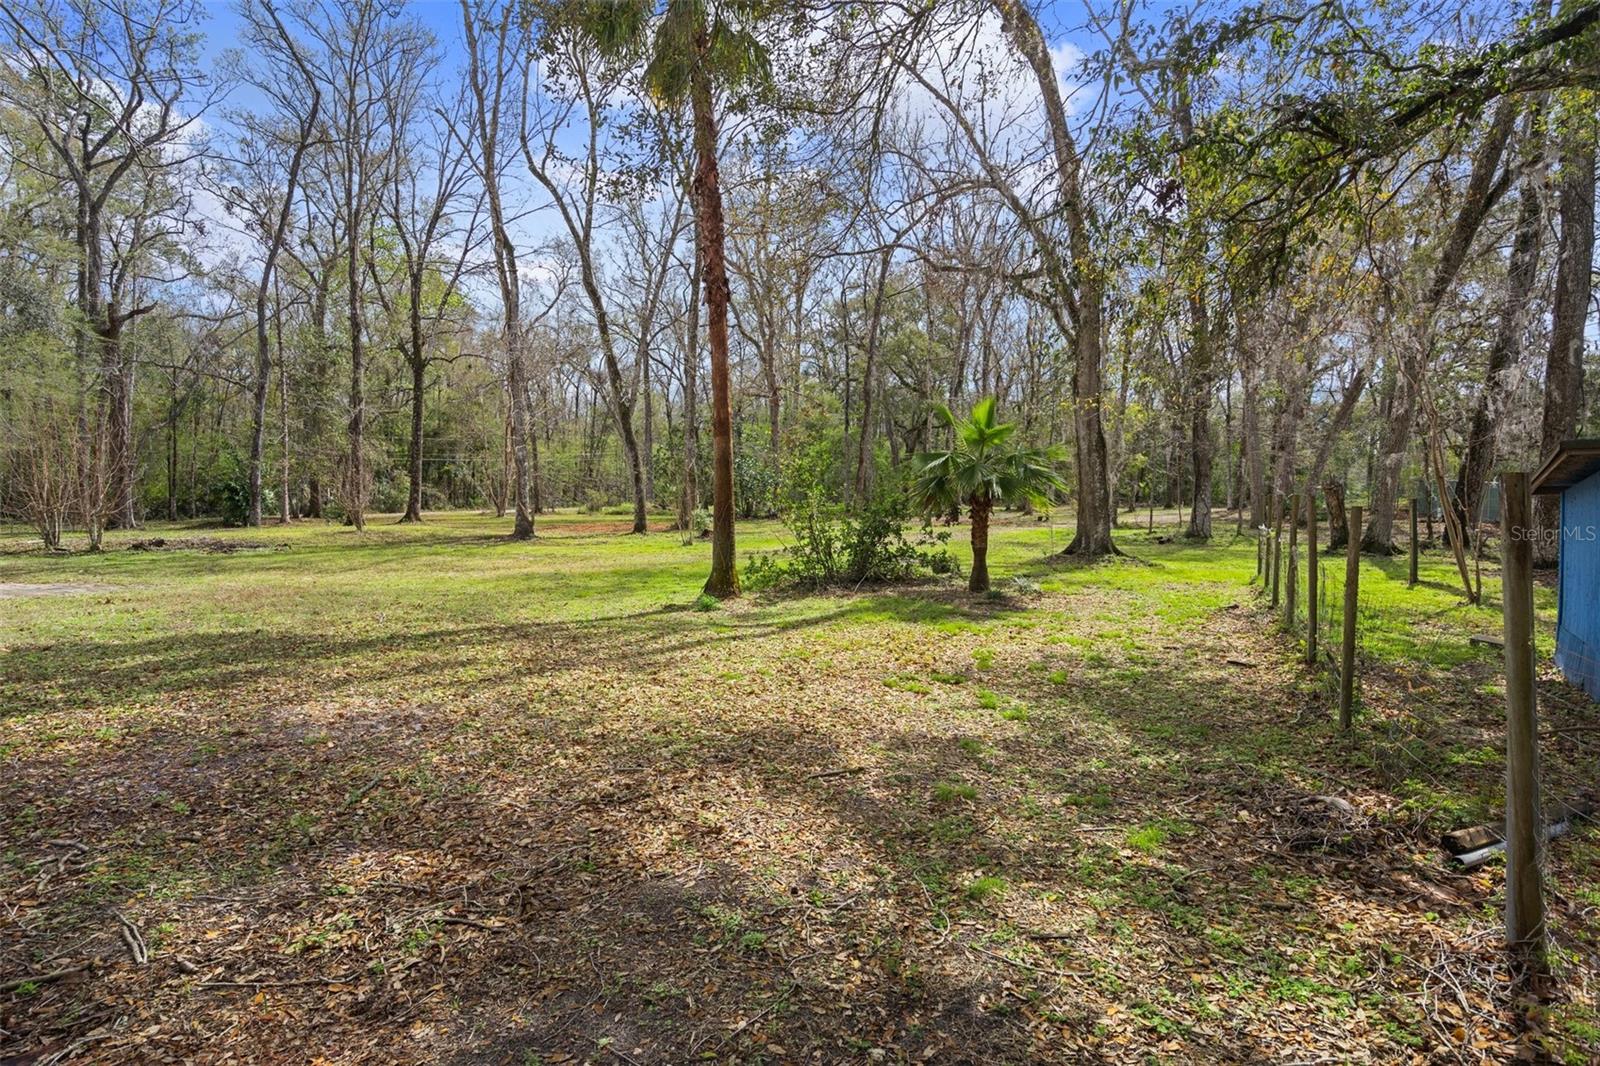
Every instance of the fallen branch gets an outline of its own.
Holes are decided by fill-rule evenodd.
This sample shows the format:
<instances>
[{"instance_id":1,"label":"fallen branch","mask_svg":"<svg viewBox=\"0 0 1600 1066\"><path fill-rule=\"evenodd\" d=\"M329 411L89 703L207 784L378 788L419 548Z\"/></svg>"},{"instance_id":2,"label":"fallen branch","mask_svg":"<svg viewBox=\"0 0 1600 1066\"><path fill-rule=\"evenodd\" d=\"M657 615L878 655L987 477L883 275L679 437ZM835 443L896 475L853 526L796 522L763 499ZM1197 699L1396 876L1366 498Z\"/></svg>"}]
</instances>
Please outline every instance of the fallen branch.
<instances>
[{"instance_id":1,"label":"fallen branch","mask_svg":"<svg viewBox=\"0 0 1600 1066\"><path fill-rule=\"evenodd\" d=\"M347 799L342 811L347 812L358 806L367 795L387 778L387 772L379 774L371 779Z\"/></svg>"},{"instance_id":2,"label":"fallen branch","mask_svg":"<svg viewBox=\"0 0 1600 1066\"><path fill-rule=\"evenodd\" d=\"M719 1050L725 1045L751 1026L762 1019L787 1000L799 986L800 982L796 981L792 984L759 1013L739 1024L726 1035L713 1047L713 1051Z\"/></svg>"},{"instance_id":3,"label":"fallen branch","mask_svg":"<svg viewBox=\"0 0 1600 1066\"><path fill-rule=\"evenodd\" d=\"M493 932L503 931L504 927L465 917L449 915L442 915L432 920L445 924L460 925Z\"/></svg>"},{"instance_id":4,"label":"fallen branch","mask_svg":"<svg viewBox=\"0 0 1600 1066\"><path fill-rule=\"evenodd\" d=\"M226 981L206 981L197 983L196 987L208 989L249 988L257 989L264 988L279 988L345 984L353 983L357 975L356 971L340 977L328 978L310 978L294 980L248 980Z\"/></svg>"},{"instance_id":5,"label":"fallen branch","mask_svg":"<svg viewBox=\"0 0 1600 1066\"><path fill-rule=\"evenodd\" d=\"M149 960L148 948L140 931L133 923L120 913L114 914L120 924L120 930L121 936L133 959L135 965L142 966L147 964Z\"/></svg>"},{"instance_id":6,"label":"fallen branch","mask_svg":"<svg viewBox=\"0 0 1600 1066\"><path fill-rule=\"evenodd\" d=\"M821 771L808 775L806 780L818 780L856 774L864 772L866 768L862 766L838 768Z\"/></svg>"},{"instance_id":7,"label":"fallen branch","mask_svg":"<svg viewBox=\"0 0 1600 1066\"><path fill-rule=\"evenodd\" d=\"M968 943L968 949L994 960L1029 971L1060 978L1064 977L1085 978L1092 975L1082 971L1072 971L1026 963L985 949Z\"/></svg>"},{"instance_id":8,"label":"fallen branch","mask_svg":"<svg viewBox=\"0 0 1600 1066\"><path fill-rule=\"evenodd\" d=\"M90 971L93 966L79 966L61 969L45 973L9 980L0 984L0 993L11 992L28 985L36 986L50 983Z\"/></svg>"}]
</instances>

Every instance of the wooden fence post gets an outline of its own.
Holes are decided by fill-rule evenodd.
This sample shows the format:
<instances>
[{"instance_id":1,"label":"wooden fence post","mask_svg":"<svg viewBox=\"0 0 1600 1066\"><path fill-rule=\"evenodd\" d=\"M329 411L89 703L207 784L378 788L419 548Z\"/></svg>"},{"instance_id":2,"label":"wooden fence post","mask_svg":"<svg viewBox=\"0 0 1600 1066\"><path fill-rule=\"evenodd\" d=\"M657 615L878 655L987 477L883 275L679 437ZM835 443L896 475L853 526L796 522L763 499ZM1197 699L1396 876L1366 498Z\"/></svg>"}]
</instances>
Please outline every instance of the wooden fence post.
<instances>
[{"instance_id":1,"label":"wooden fence post","mask_svg":"<svg viewBox=\"0 0 1600 1066\"><path fill-rule=\"evenodd\" d=\"M1316 492L1308 492L1306 498L1307 544L1307 627L1305 661L1308 666L1314 666L1316 662L1318 627L1318 548Z\"/></svg>"},{"instance_id":2,"label":"wooden fence post","mask_svg":"<svg viewBox=\"0 0 1600 1066\"><path fill-rule=\"evenodd\" d=\"M1507 472L1502 475L1503 587L1504 654L1507 701L1506 763L1507 767L1506 822L1506 938L1511 950L1534 964L1542 962L1544 953L1544 913L1541 853L1543 830L1539 795L1532 582L1531 500L1527 473Z\"/></svg>"},{"instance_id":3,"label":"wooden fence post","mask_svg":"<svg viewBox=\"0 0 1600 1066\"><path fill-rule=\"evenodd\" d=\"M1288 518L1288 543L1286 555L1286 565L1284 607L1284 627L1286 631L1293 632L1296 622L1296 614L1298 583L1298 524L1300 513L1300 498L1298 494L1291 494L1288 498L1287 514Z\"/></svg>"},{"instance_id":4,"label":"wooden fence post","mask_svg":"<svg viewBox=\"0 0 1600 1066\"><path fill-rule=\"evenodd\" d=\"M1419 501L1417 497L1413 497L1410 502L1410 513L1409 570L1408 587L1415 587L1418 583L1418 567L1419 557L1418 534L1418 520L1417 516Z\"/></svg>"},{"instance_id":5,"label":"wooden fence post","mask_svg":"<svg viewBox=\"0 0 1600 1066\"><path fill-rule=\"evenodd\" d=\"M1341 730L1349 731L1352 723L1356 634L1356 612L1358 601L1362 507L1353 506L1348 509L1349 523L1341 656L1341 667L1339 705L1339 721Z\"/></svg>"}]
</instances>

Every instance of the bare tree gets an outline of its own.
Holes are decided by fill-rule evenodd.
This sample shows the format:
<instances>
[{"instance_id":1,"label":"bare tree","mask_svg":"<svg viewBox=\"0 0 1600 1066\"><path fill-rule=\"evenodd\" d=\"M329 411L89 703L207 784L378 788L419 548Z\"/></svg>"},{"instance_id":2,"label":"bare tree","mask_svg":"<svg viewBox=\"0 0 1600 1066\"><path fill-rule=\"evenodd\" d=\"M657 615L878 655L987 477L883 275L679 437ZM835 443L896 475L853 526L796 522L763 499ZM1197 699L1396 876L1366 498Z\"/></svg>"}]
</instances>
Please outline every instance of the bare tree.
<instances>
[{"instance_id":1,"label":"bare tree","mask_svg":"<svg viewBox=\"0 0 1600 1066\"><path fill-rule=\"evenodd\" d=\"M256 363L252 402L253 417L248 469L249 503L246 524L256 528L262 524L263 466L267 405L272 365L268 305L276 280L277 263L291 222L305 157L318 137L322 98L321 87L271 0L247 0L242 9L244 38L250 59L243 76L271 104L270 115L239 114L238 168L255 179L251 190L232 185L228 201L250 217L249 232L263 243L261 271L255 287L255 331ZM287 147L289 161L280 176L277 162Z\"/></svg>"},{"instance_id":2,"label":"bare tree","mask_svg":"<svg viewBox=\"0 0 1600 1066\"><path fill-rule=\"evenodd\" d=\"M393 270L380 269L376 253L369 258L377 296L391 319L404 318L395 344L410 373L410 429L407 450L408 501L401 522L421 522L423 498L423 437L427 372L438 358L435 342L440 332L461 319L466 306L460 291L467 267L479 244L481 202L474 199L464 226L458 220L473 172L463 143L448 132L468 121L469 106L463 97L448 111L430 104L420 84L388 97L389 122L398 142L383 180L383 208L394 244Z\"/></svg>"},{"instance_id":3,"label":"bare tree","mask_svg":"<svg viewBox=\"0 0 1600 1066\"><path fill-rule=\"evenodd\" d=\"M514 84L517 65L516 6L509 2L495 7L461 0L463 27L468 49L468 79L473 101L469 125L473 139L471 157L486 198L495 269L502 301L510 449L515 477L511 492L515 514L512 538L525 540L534 536L534 519L529 498L527 395L525 341L516 245L508 229L508 214L503 197L502 182L506 159L501 136L512 115L506 89Z\"/></svg>"},{"instance_id":4,"label":"bare tree","mask_svg":"<svg viewBox=\"0 0 1600 1066\"><path fill-rule=\"evenodd\" d=\"M76 299L81 325L76 333L78 372L86 390L96 395L96 413L80 412L78 430L84 453L100 456L106 484L85 487L81 502L106 500L105 512L88 516L91 526L136 524L133 413L134 364L121 340L127 326L156 306L134 300L140 257L169 231L150 222L173 205L152 199L154 172L176 170L196 158L191 131L212 100L210 81L202 72L192 27L201 13L195 0L21 0L0 6L0 23L6 31L8 61L0 66L0 99L29 118L49 150L50 175L68 187L77 202L74 241L79 254ZM109 216L123 211L142 215L116 243ZM139 186L125 204L121 200L130 184Z\"/></svg>"},{"instance_id":5,"label":"bare tree","mask_svg":"<svg viewBox=\"0 0 1600 1066\"><path fill-rule=\"evenodd\" d=\"M605 395L625 453L633 488L633 533L647 532L647 507L642 458L632 419L637 390L618 362L615 316L601 279L595 230L604 195L601 144L605 100L620 87L626 66L613 69L596 58L591 42L581 33L572 33L559 23L547 29L543 42L546 90L563 89L562 97L537 90L532 79L537 68L530 62L525 68L520 142L526 167L550 198L570 239L569 251L577 263L579 281L592 315L602 362L596 388ZM577 115L583 120L585 135L581 157L571 160L557 147L558 136ZM646 307L654 314L668 258L663 255L646 286ZM646 337L650 330L642 328L637 335ZM563 175L576 172L570 183ZM640 367L636 359L633 378Z\"/></svg>"},{"instance_id":6,"label":"bare tree","mask_svg":"<svg viewBox=\"0 0 1600 1066\"><path fill-rule=\"evenodd\" d=\"M332 214L344 250L345 321L349 354L348 445L339 484L348 522L364 531L370 485L366 454L366 312L369 242L384 174L397 147L386 102L416 83L432 42L431 35L383 0L330 0L306 26L322 48L320 72L325 81L335 202Z\"/></svg>"}]
</instances>

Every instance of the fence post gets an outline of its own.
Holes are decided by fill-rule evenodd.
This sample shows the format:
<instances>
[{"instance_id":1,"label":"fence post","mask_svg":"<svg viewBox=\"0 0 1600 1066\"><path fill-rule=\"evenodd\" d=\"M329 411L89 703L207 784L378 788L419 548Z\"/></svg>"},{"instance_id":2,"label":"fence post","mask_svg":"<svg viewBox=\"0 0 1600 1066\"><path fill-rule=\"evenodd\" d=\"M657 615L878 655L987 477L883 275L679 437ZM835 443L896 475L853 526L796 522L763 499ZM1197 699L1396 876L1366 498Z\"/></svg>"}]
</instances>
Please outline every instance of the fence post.
<instances>
[{"instance_id":1,"label":"fence post","mask_svg":"<svg viewBox=\"0 0 1600 1066\"><path fill-rule=\"evenodd\" d=\"M1362 508L1358 506L1348 507L1349 521L1341 655L1341 667L1339 705L1339 721L1341 730L1347 731L1351 728L1353 705L1356 628L1356 612L1358 601L1360 550Z\"/></svg>"},{"instance_id":2,"label":"fence post","mask_svg":"<svg viewBox=\"0 0 1600 1066\"><path fill-rule=\"evenodd\" d=\"M1292 633L1295 627L1298 584L1298 524L1300 512L1300 498L1298 494L1291 494L1288 498L1287 514L1288 518L1288 543L1286 555L1286 578L1284 604L1284 629Z\"/></svg>"},{"instance_id":3,"label":"fence post","mask_svg":"<svg viewBox=\"0 0 1600 1066\"><path fill-rule=\"evenodd\" d=\"M1418 583L1418 565L1419 557L1417 512L1419 505L1418 497L1413 497L1410 502L1410 511L1409 570L1408 587L1415 587Z\"/></svg>"},{"instance_id":4,"label":"fence post","mask_svg":"<svg viewBox=\"0 0 1600 1066\"><path fill-rule=\"evenodd\" d=\"M1506 890L1506 938L1510 949L1532 963L1542 961L1544 950L1544 912L1541 856L1543 831L1538 781L1537 716L1534 665L1532 576L1531 503L1527 473L1507 472L1502 475L1503 587L1504 655L1507 699Z\"/></svg>"},{"instance_id":5,"label":"fence post","mask_svg":"<svg viewBox=\"0 0 1600 1066\"><path fill-rule=\"evenodd\" d=\"M1315 666L1316 660L1318 629L1318 546L1316 494L1309 491L1306 496L1307 546L1307 627L1305 661L1308 666Z\"/></svg>"}]
</instances>

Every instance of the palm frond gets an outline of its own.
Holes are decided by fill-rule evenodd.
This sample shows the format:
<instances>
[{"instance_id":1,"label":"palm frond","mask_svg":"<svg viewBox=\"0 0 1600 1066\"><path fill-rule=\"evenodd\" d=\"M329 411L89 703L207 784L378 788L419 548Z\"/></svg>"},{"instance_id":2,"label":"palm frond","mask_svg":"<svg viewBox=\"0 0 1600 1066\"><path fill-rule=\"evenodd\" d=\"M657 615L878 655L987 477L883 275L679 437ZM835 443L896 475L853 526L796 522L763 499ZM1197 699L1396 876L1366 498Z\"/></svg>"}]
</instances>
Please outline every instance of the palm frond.
<instances>
[{"instance_id":1,"label":"palm frond","mask_svg":"<svg viewBox=\"0 0 1600 1066\"><path fill-rule=\"evenodd\" d=\"M942 513L980 501L990 503L1028 500L1037 503L1046 501L1051 493L1064 491L1066 486L1056 468L1060 458L1058 451L1005 445L1018 429L1014 423L1001 422L996 418L994 398L986 398L975 405L969 418L957 419L943 404L935 408L935 414L955 431L955 441L949 450L917 454L914 460L911 490L919 506L929 513Z\"/></svg>"}]
</instances>

